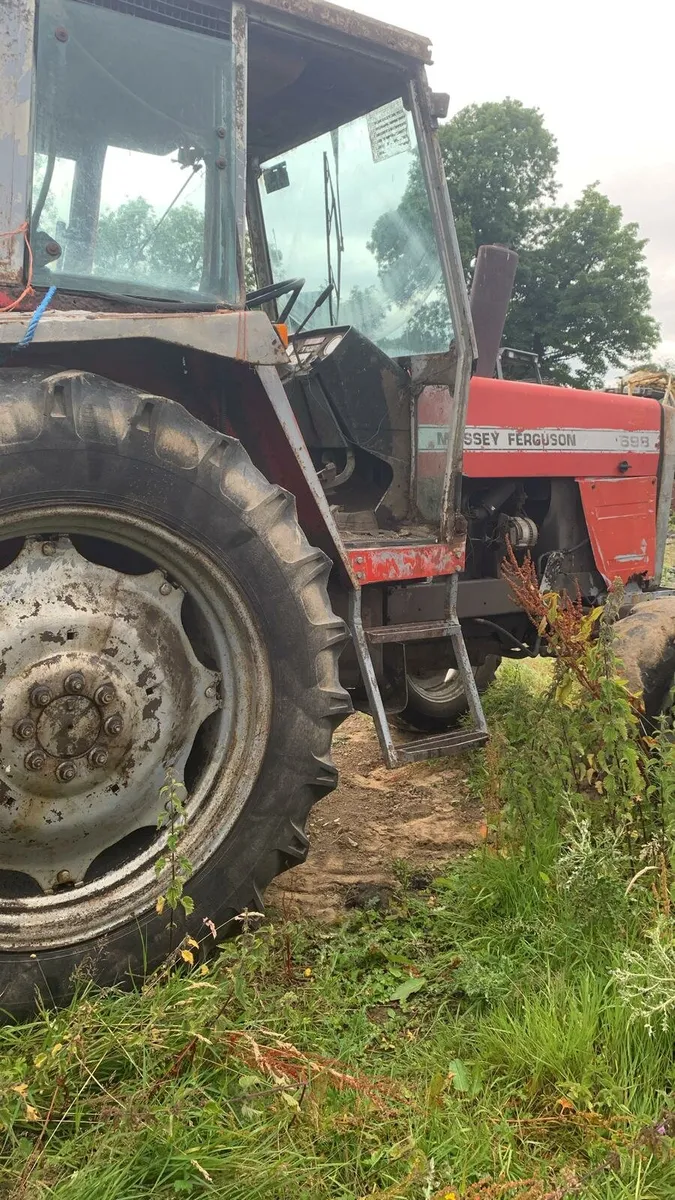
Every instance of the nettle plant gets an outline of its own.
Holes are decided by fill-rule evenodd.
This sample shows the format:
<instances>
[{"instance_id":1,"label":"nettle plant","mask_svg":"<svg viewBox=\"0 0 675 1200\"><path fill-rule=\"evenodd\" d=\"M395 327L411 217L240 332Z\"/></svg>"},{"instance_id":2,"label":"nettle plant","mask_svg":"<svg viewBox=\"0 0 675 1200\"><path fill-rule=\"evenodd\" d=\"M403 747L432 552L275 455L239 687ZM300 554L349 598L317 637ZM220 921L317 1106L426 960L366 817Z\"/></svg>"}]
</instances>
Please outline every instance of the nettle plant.
<instances>
[{"instance_id":1,"label":"nettle plant","mask_svg":"<svg viewBox=\"0 0 675 1200\"><path fill-rule=\"evenodd\" d=\"M646 723L641 697L631 692L613 648L613 628L622 600L621 584L613 586L605 606L586 611L580 599L540 590L532 560L519 564L511 551L503 569L517 602L526 610L554 661L553 699L560 714L561 742L567 754L572 785L566 803L572 806L576 821L586 822L592 838L607 841L607 828L624 849L629 870L635 875L643 859L650 858L655 871L663 858L671 868L675 831L675 744L665 718L661 723Z\"/></svg>"},{"instance_id":2,"label":"nettle plant","mask_svg":"<svg viewBox=\"0 0 675 1200\"><path fill-rule=\"evenodd\" d=\"M503 570L514 594L535 625L554 660L554 681L549 700L555 703L555 724L560 731L558 749L568 756L565 796L559 797L563 844L557 863L557 884L583 898L588 912L604 900L642 896L649 904L644 950L627 950L613 976L622 1001L650 1032L657 1026L666 1029L675 1024L675 924L672 911L673 876L675 864L675 744L672 716L653 723L646 720L641 697L631 692L614 651L612 627L621 605L621 586L614 586L604 607L585 612L580 599L540 592L534 567L529 559L520 565L511 551Z\"/></svg>"},{"instance_id":3,"label":"nettle plant","mask_svg":"<svg viewBox=\"0 0 675 1200\"><path fill-rule=\"evenodd\" d=\"M166 838L165 853L155 862L155 871L158 878L167 873L167 880L164 892L159 895L156 904L157 913L161 914L167 907L173 916L180 906L188 917L194 910L194 901L183 889L194 871L190 860L180 853L180 843L185 831L187 820L186 803L187 793L184 785L177 780L169 769L167 773L166 781L160 790L160 798L163 802L163 808L158 818L157 828L166 830Z\"/></svg>"}]
</instances>

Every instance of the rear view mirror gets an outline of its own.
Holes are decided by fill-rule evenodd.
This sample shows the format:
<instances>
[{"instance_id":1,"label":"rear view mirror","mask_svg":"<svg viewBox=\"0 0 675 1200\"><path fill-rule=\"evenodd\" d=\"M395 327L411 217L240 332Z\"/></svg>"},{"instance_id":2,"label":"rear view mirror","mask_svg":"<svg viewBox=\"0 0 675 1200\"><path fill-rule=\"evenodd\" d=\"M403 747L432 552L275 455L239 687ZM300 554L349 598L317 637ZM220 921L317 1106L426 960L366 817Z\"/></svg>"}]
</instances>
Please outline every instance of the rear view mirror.
<instances>
[{"instance_id":1,"label":"rear view mirror","mask_svg":"<svg viewBox=\"0 0 675 1200\"><path fill-rule=\"evenodd\" d=\"M287 188L290 184L286 163L285 161L263 169L262 175L265 189L268 194Z\"/></svg>"}]
</instances>

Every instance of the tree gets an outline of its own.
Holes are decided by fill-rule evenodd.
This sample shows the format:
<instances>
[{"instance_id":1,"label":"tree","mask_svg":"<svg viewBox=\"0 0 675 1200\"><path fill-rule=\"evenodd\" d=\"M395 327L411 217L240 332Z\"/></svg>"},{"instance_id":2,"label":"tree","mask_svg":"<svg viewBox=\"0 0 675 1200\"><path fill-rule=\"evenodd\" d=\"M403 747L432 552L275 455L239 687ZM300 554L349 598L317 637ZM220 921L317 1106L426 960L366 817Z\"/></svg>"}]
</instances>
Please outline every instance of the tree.
<instances>
[{"instance_id":1,"label":"tree","mask_svg":"<svg viewBox=\"0 0 675 1200\"><path fill-rule=\"evenodd\" d=\"M650 294L648 270L644 255L645 239L640 239L637 223L623 223L621 210L591 184L573 205L549 207L540 215L538 227L521 251L518 275L506 327L506 343L534 350L540 357L543 372L558 382L588 387L601 384L611 368L617 368L656 345L659 338L659 326L649 314Z\"/></svg>"},{"instance_id":2,"label":"tree","mask_svg":"<svg viewBox=\"0 0 675 1200\"><path fill-rule=\"evenodd\" d=\"M167 286L187 291L198 286L201 274L203 257L203 216L197 208L187 203L170 210L160 222L160 216L145 199L139 197L125 202L115 209L102 212L99 221L94 264L96 273L114 278L144 278L153 286Z\"/></svg>"},{"instance_id":3,"label":"tree","mask_svg":"<svg viewBox=\"0 0 675 1200\"><path fill-rule=\"evenodd\" d=\"M467 106L439 130L443 161L454 212L462 260L469 280L473 260L480 244L498 243L518 250L520 263L506 330L506 343L539 353L544 374L560 383L601 384L609 370L648 352L658 343L659 329L649 313L650 293L643 241L635 224L623 224L621 210L591 185L574 205L555 205L558 148L539 111L507 97L503 102ZM418 240L426 243L429 255L435 254L429 212L420 167L416 162L411 169L407 187L398 209L378 219L368 245L376 258L384 287L410 286L418 256L410 256L409 229L416 227ZM422 309L415 317L415 340L424 341Z\"/></svg>"},{"instance_id":4,"label":"tree","mask_svg":"<svg viewBox=\"0 0 675 1200\"><path fill-rule=\"evenodd\" d=\"M544 201L555 198L556 186L554 172L558 157L556 141L545 128L539 111L507 97L503 102L468 106L438 130L442 157L450 192L462 259L468 275L479 245L495 243L517 247L526 239L536 221ZM402 271L405 247L412 227L428 242L434 240L424 183L419 163L414 163L404 195L397 211L385 213L375 225L369 246L384 272Z\"/></svg>"},{"instance_id":5,"label":"tree","mask_svg":"<svg viewBox=\"0 0 675 1200\"><path fill-rule=\"evenodd\" d=\"M558 160L558 148L554 137L545 127L539 109L525 107L521 102L507 97L504 101L470 105L462 110L438 131L442 156L454 210L463 262L468 268L480 245L496 243L518 248L527 238L536 224L544 202L556 198L555 168Z\"/></svg>"}]
</instances>

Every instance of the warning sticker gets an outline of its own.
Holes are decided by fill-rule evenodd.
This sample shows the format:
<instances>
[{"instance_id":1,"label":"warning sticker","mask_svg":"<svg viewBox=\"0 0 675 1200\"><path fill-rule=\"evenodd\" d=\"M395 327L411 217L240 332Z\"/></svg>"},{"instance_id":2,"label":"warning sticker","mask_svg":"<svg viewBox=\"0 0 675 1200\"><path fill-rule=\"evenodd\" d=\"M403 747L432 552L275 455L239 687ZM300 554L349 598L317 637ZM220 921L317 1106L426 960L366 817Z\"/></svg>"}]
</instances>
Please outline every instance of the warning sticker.
<instances>
[{"instance_id":1,"label":"warning sticker","mask_svg":"<svg viewBox=\"0 0 675 1200\"><path fill-rule=\"evenodd\" d=\"M410 151L412 147L407 113L400 98L368 114L367 123L374 163L380 162L406 151Z\"/></svg>"}]
</instances>

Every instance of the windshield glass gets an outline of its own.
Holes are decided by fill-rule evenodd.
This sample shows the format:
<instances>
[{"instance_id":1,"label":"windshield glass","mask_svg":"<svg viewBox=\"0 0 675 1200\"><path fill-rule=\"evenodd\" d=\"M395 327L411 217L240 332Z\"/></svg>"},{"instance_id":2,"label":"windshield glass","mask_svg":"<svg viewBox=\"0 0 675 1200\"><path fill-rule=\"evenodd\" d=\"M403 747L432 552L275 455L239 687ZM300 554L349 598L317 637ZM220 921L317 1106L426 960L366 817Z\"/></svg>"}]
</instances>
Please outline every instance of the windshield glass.
<instances>
[{"instance_id":1,"label":"windshield glass","mask_svg":"<svg viewBox=\"0 0 675 1200\"><path fill-rule=\"evenodd\" d=\"M71 0L40 0L38 38L36 146L32 200L31 240L36 281L92 290L235 302L238 298L233 193L232 53L229 14L223 11L221 25L210 35Z\"/></svg>"},{"instance_id":2,"label":"windshield glass","mask_svg":"<svg viewBox=\"0 0 675 1200\"><path fill-rule=\"evenodd\" d=\"M416 144L412 119L400 99L265 164L260 185L272 269L275 280L304 276L306 283L290 318L297 328L327 285L332 284L332 292L305 328L352 324L391 356L447 351L452 335L450 316Z\"/></svg>"}]
</instances>

